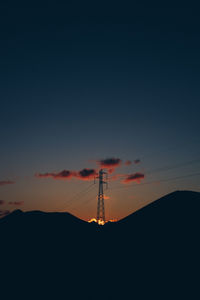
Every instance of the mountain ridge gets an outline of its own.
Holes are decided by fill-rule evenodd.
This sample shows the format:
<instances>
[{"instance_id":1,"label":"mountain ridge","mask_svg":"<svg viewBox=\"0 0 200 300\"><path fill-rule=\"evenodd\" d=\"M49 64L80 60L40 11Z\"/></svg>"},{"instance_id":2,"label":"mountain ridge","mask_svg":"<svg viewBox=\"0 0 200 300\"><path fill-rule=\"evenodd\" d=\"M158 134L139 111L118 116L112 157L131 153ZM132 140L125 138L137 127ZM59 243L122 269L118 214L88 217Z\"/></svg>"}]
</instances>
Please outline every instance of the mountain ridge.
<instances>
[{"instance_id":1,"label":"mountain ridge","mask_svg":"<svg viewBox=\"0 0 200 300\"><path fill-rule=\"evenodd\" d=\"M168 194L167 194L156 200L155 200L130 214L115 222L113 223L122 223L126 221L126 220L139 214L145 210L150 208L154 208L159 205L162 204L162 205L168 200L182 201L182 204L185 204L186 196L191 199L191 198L194 200L200 197L200 192L184 190L177 190ZM50 216L48 217L58 216L67 217L82 223L88 223L88 222L66 211L67 212L47 212L39 210L25 211L20 210L22 209L17 209L13 211L10 214L5 216L0 219L0 224L8 220L13 217L26 216L30 215L34 216L40 215L45 217ZM164 204L168 204L170 203L166 203ZM110 222L108 223L112 223L114 222ZM92 223L89 224L93 224L93 221ZM174 204L176 204L175 201Z\"/></svg>"},{"instance_id":2,"label":"mountain ridge","mask_svg":"<svg viewBox=\"0 0 200 300\"><path fill-rule=\"evenodd\" d=\"M75 217L65 213L59 213L23 212L18 210L5 217L6 222L0 222L1 244L0 248L2 261L6 264L3 274L8 270L8 278L19 278L20 282L33 282L35 287L35 281L48 282L45 292L51 296L49 284L58 286L56 292L58 292L62 282L62 289L66 295L71 292L73 296L75 292L80 293L79 300L85 288L87 292L93 290L93 299L99 288L100 279L104 285L118 296L118 287L123 287L123 296L129 285L129 292L134 294L135 299L154 299L155 291L162 291L157 299L165 299L165 294L170 293L166 299L178 299L186 294L184 289L189 283L193 284L197 277L195 271L198 267L200 248L199 244L200 212L199 206L200 202L200 193L186 192L174 192L157 200L119 221L114 223L108 223L103 226L79 220ZM178 205L174 206L174 214L171 206L176 200ZM195 292L191 287L188 296ZM179 204L184 202L182 211ZM193 203L188 210L188 202ZM130 299L124 296L119 299ZM190 299L196 297L186 297Z\"/></svg>"}]
</instances>

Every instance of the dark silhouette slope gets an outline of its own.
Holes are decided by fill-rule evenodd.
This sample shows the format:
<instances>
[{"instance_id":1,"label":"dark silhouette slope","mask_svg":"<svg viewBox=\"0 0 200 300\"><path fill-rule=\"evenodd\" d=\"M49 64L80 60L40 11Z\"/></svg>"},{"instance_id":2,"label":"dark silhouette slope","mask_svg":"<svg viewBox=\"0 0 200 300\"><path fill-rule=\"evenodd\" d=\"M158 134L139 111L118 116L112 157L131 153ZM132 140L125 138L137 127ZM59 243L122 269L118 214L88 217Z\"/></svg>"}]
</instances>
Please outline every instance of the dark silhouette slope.
<instances>
[{"instance_id":1,"label":"dark silhouette slope","mask_svg":"<svg viewBox=\"0 0 200 300\"><path fill-rule=\"evenodd\" d=\"M45 213L37 211L29 212L16 211L0 220L1 246L1 258L5 260L8 271L8 280L10 276L22 279L28 283L33 282L32 290L38 280L42 280L42 285L47 281L47 287L42 298L46 299L49 293L49 282L54 286L59 286L55 292L63 291L69 299L87 299L91 296L97 298L105 298L98 291L102 288L105 295L110 294L110 298L125 299L131 298L138 299L184 299L197 299L196 282L198 278L195 273L199 266L200 193L185 191L178 191L163 197L121 220L115 223L109 223L104 226L99 226L94 223L87 223L67 213Z\"/></svg>"},{"instance_id":2,"label":"dark silhouette slope","mask_svg":"<svg viewBox=\"0 0 200 300\"><path fill-rule=\"evenodd\" d=\"M161 229L166 231L183 230L191 228L196 231L198 228L199 223L200 203L200 193L196 192L188 191L176 191L161 198L153 202L132 214L120 220L116 223L112 223L107 225L107 227L116 227L120 230L126 230L131 232L137 235L153 229L157 230Z\"/></svg>"},{"instance_id":3,"label":"dark silhouette slope","mask_svg":"<svg viewBox=\"0 0 200 300\"><path fill-rule=\"evenodd\" d=\"M33 211L24 212L20 210L15 210L9 215L1 219L0 221L1 239L4 240L3 247L8 248L9 244L9 249L17 246L19 251L25 247L30 251L37 248L39 251L38 244L41 251L48 249L55 251L75 251L81 244L87 240L87 244L90 240L90 235L96 230L97 224L90 224L68 213L49 212Z\"/></svg>"},{"instance_id":4,"label":"dark silhouette slope","mask_svg":"<svg viewBox=\"0 0 200 300\"><path fill-rule=\"evenodd\" d=\"M167 223L173 220L185 220L187 224L187 217L193 219L198 216L200 207L200 193L196 192L188 191L176 191L161 198L151 203L145 207L130 215L126 217L118 222L120 224L131 223L134 219L139 218L147 218L147 221L152 223L157 222Z\"/></svg>"},{"instance_id":5,"label":"dark silhouette slope","mask_svg":"<svg viewBox=\"0 0 200 300\"><path fill-rule=\"evenodd\" d=\"M0 226L2 237L18 238L23 240L24 236L28 239L36 241L42 237L59 240L63 242L70 238L75 240L91 238L90 234L93 234L93 243L97 237L97 243L100 238L106 239L108 243L112 242L117 238L127 239L131 243L135 244L132 238L137 239L152 239L159 238L159 240L174 238L176 234L178 238L191 237L198 233L200 222L199 214L200 210L200 193L188 191L176 191L161 198L119 221L115 223L109 223L104 226L99 226L95 223L88 223L68 213L47 213L39 211L22 212L21 210L17 210L0 220Z\"/></svg>"},{"instance_id":6,"label":"dark silhouette slope","mask_svg":"<svg viewBox=\"0 0 200 300\"><path fill-rule=\"evenodd\" d=\"M27 225L32 227L36 229L36 228L40 227L40 229L44 228L45 227L50 227L49 229L56 226L68 225L77 226L84 226L88 225L88 223L76 217L69 213L49 212L36 211L32 211L24 212L20 210L15 210L10 214L1 219L0 220L0 225L14 225L13 229L15 229L15 226L22 226ZM70 228L66 227L65 229L67 230Z\"/></svg>"},{"instance_id":7,"label":"dark silhouette slope","mask_svg":"<svg viewBox=\"0 0 200 300\"><path fill-rule=\"evenodd\" d=\"M130 251L134 250L136 252L140 255L145 255L148 248L148 253L155 253L159 249L162 251L170 251L174 248L174 251L180 251L180 256L193 248L193 253L199 249L198 240L200 225L200 193L188 191L177 191L163 197L130 215L121 220L116 223L110 223L104 226L105 227L106 235L110 237L109 241L116 244L123 252L124 245Z\"/></svg>"}]
</instances>

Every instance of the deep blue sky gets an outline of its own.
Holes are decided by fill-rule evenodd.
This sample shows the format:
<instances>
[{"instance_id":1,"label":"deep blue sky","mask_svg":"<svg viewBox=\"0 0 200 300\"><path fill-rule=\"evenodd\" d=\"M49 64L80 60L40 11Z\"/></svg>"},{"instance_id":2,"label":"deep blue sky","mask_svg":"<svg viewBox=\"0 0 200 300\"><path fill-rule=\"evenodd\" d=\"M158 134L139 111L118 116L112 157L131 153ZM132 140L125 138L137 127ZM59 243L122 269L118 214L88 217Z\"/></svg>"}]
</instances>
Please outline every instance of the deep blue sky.
<instances>
[{"instance_id":1,"label":"deep blue sky","mask_svg":"<svg viewBox=\"0 0 200 300\"><path fill-rule=\"evenodd\" d=\"M15 4L11 3L5 4L1 10L0 43L0 103L0 138L1 142L0 153L0 181L13 180L16 184L0 186L0 198L6 202L13 201L24 201L23 209L59 210L66 199L83 188L85 183L80 187L78 182L55 182L51 179L35 179L34 174L38 172L58 172L64 169L77 170L87 167L95 167L94 163L88 161L112 157L118 157L124 160L141 158L141 165L118 171L124 173L145 172L164 166L169 166L200 158L199 128L200 94L199 82L200 68L200 35L199 18L196 7L164 7L141 5L141 7L127 7L128 15L124 14L126 8L117 5L111 11L111 7L83 7L77 4L77 9L50 3L47 7ZM162 184L158 188L150 185L136 188L137 192L130 189L123 193L113 194L109 216L118 217L125 215L145 203L175 189L181 188L199 190L199 176L170 183ZM152 177L145 176L145 182L195 173L199 168L199 163L157 174ZM85 212L83 206L72 212L86 218L95 214L96 200L89 212ZM7 210L15 207L4 205ZM112 199L111 188L109 193Z\"/></svg>"}]
</instances>

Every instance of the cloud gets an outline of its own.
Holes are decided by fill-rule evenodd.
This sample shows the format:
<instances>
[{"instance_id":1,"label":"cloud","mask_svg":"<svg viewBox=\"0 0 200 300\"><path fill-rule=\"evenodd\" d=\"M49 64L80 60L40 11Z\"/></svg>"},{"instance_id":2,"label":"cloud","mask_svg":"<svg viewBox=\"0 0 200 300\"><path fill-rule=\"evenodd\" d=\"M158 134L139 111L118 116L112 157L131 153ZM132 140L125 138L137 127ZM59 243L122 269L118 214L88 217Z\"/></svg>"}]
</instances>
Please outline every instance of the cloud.
<instances>
[{"instance_id":1,"label":"cloud","mask_svg":"<svg viewBox=\"0 0 200 300\"><path fill-rule=\"evenodd\" d=\"M13 184L16 182L8 180L6 181L0 181L0 186L9 185L9 184Z\"/></svg>"},{"instance_id":2,"label":"cloud","mask_svg":"<svg viewBox=\"0 0 200 300\"><path fill-rule=\"evenodd\" d=\"M54 174L54 178L63 179L69 179L74 175L72 171L66 170L64 170L58 173Z\"/></svg>"},{"instance_id":3,"label":"cloud","mask_svg":"<svg viewBox=\"0 0 200 300\"><path fill-rule=\"evenodd\" d=\"M67 170L63 170L63 171L56 173L52 172L54 173L38 173L34 175L38 178L46 178L61 179L70 179L74 176L74 172Z\"/></svg>"},{"instance_id":4,"label":"cloud","mask_svg":"<svg viewBox=\"0 0 200 300\"><path fill-rule=\"evenodd\" d=\"M16 205L17 206L25 204L24 203L24 201L13 201L15 202L10 202L7 204L12 205Z\"/></svg>"},{"instance_id":5,"label":"cloud","mask_svg":"<svg viewBox=\"0 0 200 300\"><path fill-rule=\"evenodd\" d=\"M127 160L124 164L127 166L131 165L133 163L129 160Z\"/></svg>"},{"instance_id":6,"label":"cloud","mask_svg":"<svg viewBox=\"0 0 200 300\"><path fill-rule=\"evenodd\" d=\"M61 179L68 180L74 178L80 179L83 180L89 180L94 179L94 177L97 173L95 169L89 169L85 168L79 171L74 171L64 170L60 172L56 173L38 173L34 175L38 178L51 178L60 180Z\"/></svg>"},{"instance_id":7,"label":"cloud","mask_svg":"<svg viewBox=\"0 0 200 300\"><path fill-rule=\"evenodd\" d=\"M97 162L103 167L107 167L108 168L112 167L116 167L120 165L121 163L121 159L117 158L106 158L108 159L104 159Z\"/></svg>"},{"instance_id":8,"label":"cloud","mask_svg":"<svg viewBox=\"0 0 200 300\"><path fill-rule=\"evenodd\" d=\"M134 162L136 164L138 164L142 161L139 159L135 159Z\"/></svg>"},{"instance_id":9,"label":"cloud","mask_svg":"<svg viewBox=\"0 0 200 300\"><path fill-rule=\"evenodd\" d=\"M76 172L78 173L74 176L82 180L90 180L94 179L94 178L97 174L96 170L94 169L89 169L85 168L81 170L82 171Z\"/></svg>"},{"instance_id":10,"label":"cloud","mask_svg":"<svg viewBox=\"0 0 200 300\"><path fill-rule=\"evenodd\" d=\"M0 217L3 217L9 214L11 212L8 210L0 210Z\"/></svg>"},{"instance_id":11,"label":"cloud","mask_svg":"<svg viewBox=\"0 0 200 300\"><path fill-rule=\"evenodd\" d=\"M138 183L140 183L141 180L144 179L145 175L142 173L136 173L128 175L127 176L123 181L123 183L127 183L134 182L134 181Z\"/></svg>"},{"instance_id":12,"label":"cloud","mask_svg":"<svg viewBox=\"0 0 200 300\"><path fill-rule=\"evenodd\" d=\"M104 159L97 161L97 163L101 168L105 168L109 170L108 171L110 174L114 172L115 168L120 166L122 162L122 160L118 158L106 158L108 159Z\"/></svg>"},{"instance_id":13,"label":"cloud","mask_svg":"<svg viewBox=\"0 0 200 300\"><path fill-rule=\"evenodd\" d=\"M4 200L0 200L0 205L6 204L5 203L5 201Z\"/></svg>"},{"instance_id":14,"label":"cloud","mask_svg":"<svg viewBox=\"0 0 200 300\"><path fill-rule=\"evenodd\" d=\"M40 178L49 178L54 177L54 173L37 173L36 172L35 177Z\"/></svg>"}]
</instances>

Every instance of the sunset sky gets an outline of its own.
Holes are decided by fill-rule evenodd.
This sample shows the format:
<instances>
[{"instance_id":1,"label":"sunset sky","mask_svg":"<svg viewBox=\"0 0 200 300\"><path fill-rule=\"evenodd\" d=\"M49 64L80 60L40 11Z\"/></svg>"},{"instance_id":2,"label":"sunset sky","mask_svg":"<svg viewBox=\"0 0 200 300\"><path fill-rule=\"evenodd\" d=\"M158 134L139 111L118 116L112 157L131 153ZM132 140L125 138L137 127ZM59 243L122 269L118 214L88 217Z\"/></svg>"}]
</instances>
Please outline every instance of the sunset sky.
<instances>
[{"instance_id":1,"label":"sunset sky","mask_svg":"<svg viewBox=\"0 0 200 300\"><path fill-rule=\"evenodd\" d=\"M98 181L94 184L94 176L101 166L109 171L105 202L107 219L124 217L145 204L177 189L200 191L200 86L200 33L199 18L196 8L172 7L135 7L129 10L129 15L125 17L122 12L112 16L108 9L93 13L85 7L78 7L70 13L68 7L54 6L50 2L49 7L31 7L2 5L0 21L0 142L0 215L18 208L23 210L68 211L86 220L96 216Z\"/></svg>"}]
</instances>

